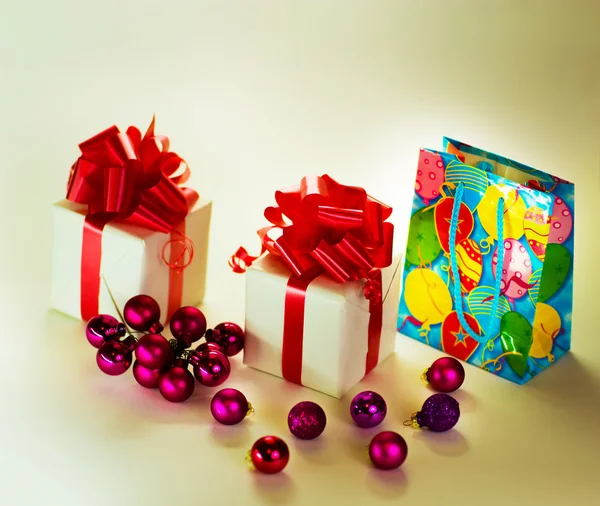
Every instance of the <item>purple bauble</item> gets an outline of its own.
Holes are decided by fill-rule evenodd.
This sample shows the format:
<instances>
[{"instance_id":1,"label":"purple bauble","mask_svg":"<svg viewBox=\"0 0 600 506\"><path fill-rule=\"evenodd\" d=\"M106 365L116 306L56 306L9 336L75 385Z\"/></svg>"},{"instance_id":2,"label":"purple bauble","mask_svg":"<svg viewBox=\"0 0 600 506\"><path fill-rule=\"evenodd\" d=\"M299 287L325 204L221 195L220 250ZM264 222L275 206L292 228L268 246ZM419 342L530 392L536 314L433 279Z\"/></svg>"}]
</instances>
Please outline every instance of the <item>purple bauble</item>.
<instances>
[{"instance_id":1,"label":"purple bauble","mask_svg":"<svg viewBox=\"0 0 600 506\"><path fill-rule=\"evenodd\" d=\"M128 325L135 330L146 332L150 331L154 333L160 333L163 329L159 322L161 313L160 308L155 299L147 295L137 295L128 300L124 307L123 316Z\"/></svg>"},{"instance_id":2,"label":"purple bauble","mask_svg":"<svg viewBox=\"0 0 600 506\"><path fill-rule=\"evenodd\" d=\"M204 314L197 308L190 306L184 306L175 311L172 316L170 322L170 329L173 336L176 340L187 348L193 343L201 339L205 333L207 324Z\"/></svg>"},{"instance_id":3,"label":"purple bauble","mask_svg":"<svg viewBox=\"0 0 600 506\"><path fill-rule=\"evenodd\" d=\"M126 333L126 327L111 315L102 314L93 317L86 323L86 337L90 344L96 348L100 348L104 344L105 340L116 339L125 335Z\"/></svg>"},{"instance_id":4,"label":"purple bauble","mask_svg":"<svg viewBox=\"0 0 600 506\"><path fill-rule=\"evenodd\" d=\"M181 359L177 359L174 365L160 374L158 387L161 394L165 399L171 402L182 402L188 399L193 393L195 386L194 378L187 368L187 362Z\"/></svg>"},{"instance_id":5,"label":"purple bauble","mask_svg":"<svg viewBox=\"0 0 600 506\"><path fill-rule=\"evenodd\" d=\"M240 325L230 322L224 322L216 326L215 329L208 330L206 334L206 341L215 343L219 345L223 348L226 355L233 356L240 352L244 348L245 334Z\"/></svg>"},{"instance_id":6,"label":"purple bauble","mask_svg":"<svg viewBox=\"0 0 600 506\"><path fill-rule=\"evenodd\" d=\"M408 452L407 444L403 437L396 433L391 431L384 431L374 436L369 445L369 455L375 467L385 470L395 469L401 466L406 459Z\"/></svg>"},{"instance_id":7,"label":"purple bauble","mask_svg":"<svg viewBox=\"0 0 600 506\"><path fill-rule=\"evenodd\" d=\"M105 374L113 376L120 375L127 371L131 364L132 360L132 352L131 348L127 343L119 341L106 341L99 349L96 356L97 365Z\"/></svg>"},{"instance_id":8,"label":"purple bauble","mask_svg":"<svg viewBox=\"0 0 600 506\"><path fill-rule=\"evenodd\" d=\"M439 393L431 396L425 401L421 410L415 416L417 422L420 427L427 428L434 432L443 432L449 430L455 426L459 419L460 415L459 403L454 398L447 394L443 393Z\"/></svg>"},{"instance_id":9,"label":"purple bauble","mask_svg":"<svg viewBox=\"0 0 600 506\"><path fill-rule=\"evenodd\" d=\"M195 377L203 385L211 387L217 386L223 383L228 377L230 373L230 363L227 357L223 352L217 351L208 351L210 352L198 356L198 358L193 367Z\"/></svg>"},{"instance_id":10,"label":"purple bauble","mask_svg":"<svg viewBox=\"0 0 600 506\"><path fill-rule=\"evenodd\" d=\"M242 421L250 411L251 407L243 393L235 389L227 388L217 392L214 396L211 401L210 409L213 416L220 423L226 425L233 425Z\"/></svg>"},{"instance_id":11,"label":"purple bauble","mask_svg":"<svg viewBox=\"0 0 600 506\"><path fill-rule=\"evenodd\" d=\"M324 431L326 424L326 416L324 410L316 403L309 401L304 401L295 405L290 411L288 415L288 426L292 434L300 439L307 440L315 439Z\"/></svg>"},{"instance_id":12,"label":"purple bauble","mask_svg":"<svg viewBox=\"0 0 600 506\"><path fill-rule=\"evenodd\" d=\"M365 391L356 395L352 401L350 407L350 414L357 425L362 428L370 428L379 425L385 418L387 411L387 406L385 401L382 396L375 392L371 391Z\"/></svg>"},{"instance_id":13,"label":"purple bauble","mask_svg":"<svg viewBox=\"0 0 600 506\"><path fill-rule=\"evenodd\" d=\"M167 363L173 353L173 351L167 340L162 336L158 334L146 334L140 338L135 347L135 354L137 362L149 369L162 369Z\"/></svg>"},{"instance_id":14,"label":"purple bauble","mask_svg":"<svg viewBox=\"0 0 600 506\"><path fill-rule=\"evenodd\" d=\"M433 389L439 392L449 393L455 391L463 384L465 376L465 372L461 363L455 357L443 357L436 360L426 372L426 378Z\"/></svg>"},{"instance_id":15,"label":"purple bauble","mask_svg":"<svg viewBox=\"0 0 600 506\"><path fill-rule=\"evenodd\" d=\"M136 381L142 386L146 388L158 388L160 375L161 375L161 370L157 369L150 369L146 367L139 363L139 361L135 361L132 368L133 375Z\"/></svg>"}]
</instances>

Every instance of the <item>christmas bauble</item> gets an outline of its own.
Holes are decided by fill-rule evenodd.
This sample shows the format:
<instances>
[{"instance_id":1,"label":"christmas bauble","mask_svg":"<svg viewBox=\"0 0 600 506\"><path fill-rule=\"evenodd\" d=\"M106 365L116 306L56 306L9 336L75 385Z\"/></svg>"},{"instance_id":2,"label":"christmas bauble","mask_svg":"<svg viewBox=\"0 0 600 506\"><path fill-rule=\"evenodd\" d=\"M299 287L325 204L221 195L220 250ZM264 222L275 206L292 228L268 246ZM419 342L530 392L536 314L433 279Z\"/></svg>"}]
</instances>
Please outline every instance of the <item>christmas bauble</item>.
<instances>
[{"instance_id":1,"label":"christmas bauble","mask_svg":"<svg viewBox=\"0 0 600 506\"><path fill-rule=\"evenodd\" d=\"M99 349L96 355L97 366L106 374L113 376L120 375L127 371L131 364L132 360L132 351L126 342L116 341L106 341Z\"/></svg>"},{"instance_id":2,"label":"christmas bauble","mask_svg":"<svg viewBox=\"0 0 600 506\"><path fill-rule=\"evenodd\" d=\"M214 342L222 347L227 356L234 356L242 350L244 346L245 336L244 332L240 326L231 322L225 322L218 325L213 329L206 332L206 342Z\"/></svg>"},{"instance_id":3,"label":"christmas bauble","mask_svg":"<svg viewBox=\"0 0 600 506\"><path fill-rule=\"evenodd\" d=\"M134 361L132 369L133 375L136 381L142 386L146 388L158 388L161 371L160 369L150 369L146 367L139 363L139 361Z\"/></svg>"},{"instance_id":4,"label":"christmas bauble","mask_svg":"<svg viewBox=\"0 0 600 506\"><path fill-rule=\"evenodd\" d=\"M309 401L305 401L297 404L291 409L288 415L288 426L293 435L301 439L308 440L316 438L324 431L326 424L326 416L324 410L316 403Z\"/></svg>"},{"instance_id":5,"label":"christmas bauble","mask_svg":"<svg viewBox=\"0 0 600 506\"><path fill-rule=\"evenodd\" d=\"M192 394L194 390L195 384L193 375L187 370L187 362L178 358L173 366L161 373L159 379L159 391L164 398L171 402L182 402L188 399Z\"/></svg>"},{"instance_id":6,"label":"christmas bauble","mask_svg":"<svg viewBox=\"0 0 600 506\"><path fill-rule=\"evenodd\" d=\"M160 318L160 308L155 299L147 295L137 295L128 300L124 307L123 316L128 325L135 330L146 332L151 330L155 333L162 332L162 327L159 322Z\"/></svg>"},{"instance_id":7,"label":"christmas bauble","mask_svg":"<svg viewBox=\"0 0 600 506\"><path fill-rule=\"evenodd\" d=\"M464 381L465 373L463 366L458 360L452 357L443 357L435 360L426 373L426 378L432 388L440 392L452 392L458 389Z\"/></svg>"},{"instance_id":8,"label":"christmas bauble","mask_svg":"<svg viewBox=\"0 0 600 506\"><path fill-rule=\"evenodd\" d=\"M407 444L403 437L395 432L389 431L384 431L374 436L369 445L369 455L375 467L384 470L396 469L402 465L406 459L408 452Z\"/></svg>"},{"instance_id":9,"label":"christmas bauble","mask_svg":"<svg viewBox=\"0 0 600 506\"><path fill-rule=\"evenodd\" d=\"M387 411L387 406L385 401L382 396L375 392L371 391L365 391L356 395L353 399L350 405L350 413L352 418L359 427L364 428L370 428L379 425L385 418Z\"/></svg>"},{"instance_id":10,"label":"christmas bauble","mask_svg":"<svg viewBox=\"0 0 600 506\"><path fill-rule=\"evenodd\" d=\"M162 336L158 334L146 334L139 339L135 348L135 354L137 362L150 369L162 369L168 361L173 351L167 340Z\"/></svg>"},{"instance_id":11,"label":"christmas bauble","mask_svg":"<svg viewBox=\"0 0 600 506\"><path fill-rule=\"evenodd\" d=\"M207 324L204 314L197 308L190 306L184 306L175 311L172 316L170 322L170 329L173 336L178 342L182 343L185 347L189 347L193 343L201 339L205 333Z\"/></svg>"},{"instance_id":12,"label":"christmas bauble","mask_svg":"<svg viewBox=\"0 0 600 506\"><path fill-rule=\"evenodd\" d=\"M223 352L217 351L210 351L207 353L199 355L193 367L195 377L203 385L211 387L217 386L223 383L228 377L230 373L230 363L227 357Z\"/></svg>"},{"instance_id":13,"label":"christmas bauble","mask_svg":"<svg viewBox=\"0 0 600 506\"><path fill-rule=\"evenodd\" d=\"M249 456L254 467L259 471L266 474L274 474L282 471L286 466L289 460L289 450L287 444L281 439L275 436L264 436L255 442L250 451Z\"/></svg>"},{"instance_id":14,"label":"christmas bauble","mask_svg":"<svg viewBox=\"0 0 600 506\"><path fill-rule=\"evenodd\" d=\"M211 401L210 409L213 416L217 421L225 425L233 425L239 423L247 416L251 409L251 407L243 393L238 390L230 388L226 388L217 392L214 396Z\"/></svg>"},{"instance_id":15,"label":"christmas bauble","mask_svg":"<svg viewBox=\"0 0 600 506\"><path fill-rule=\"evenodd\" d=\"M126 330L125 326L112 316L103 314L92 317L86 324L86 337L89 343L96 348L100 348L104 344L105 340L116 339L125 335L126 334Z\"/></svg>"},{"instance_id":16,"label":"christmas bauble","mask_svg":"<svg viewBox=\"0 0 600 506\"><path fill-rule=\"evenodd\" d=\"M447 394L443 393L439 393L431 396L426 400L421 409L414 417L419 427L426 428L434 432L442 432L447 431L454 427L458 421L460 414L459 404L454 398Z\"/></svg>"}]
</instances>

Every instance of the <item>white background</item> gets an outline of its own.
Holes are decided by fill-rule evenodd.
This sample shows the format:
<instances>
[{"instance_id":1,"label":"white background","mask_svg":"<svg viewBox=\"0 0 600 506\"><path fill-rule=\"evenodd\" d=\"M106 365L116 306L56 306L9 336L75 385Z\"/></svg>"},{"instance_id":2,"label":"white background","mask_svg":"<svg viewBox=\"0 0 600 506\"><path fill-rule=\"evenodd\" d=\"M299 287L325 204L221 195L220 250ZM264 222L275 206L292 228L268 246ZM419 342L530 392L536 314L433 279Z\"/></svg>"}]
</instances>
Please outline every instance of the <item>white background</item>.
<instances>
[{"instance_id":1,"label":"white background","mask_svg":"<svg viewBox=\"0 0 600 506\"><path fill-rule=\"evenodd\" d=\"M0 503L4 505L80 505L315 504L563 504L597 504L600 412L600 334L598 330L598 203L600 192L600 4L597 0L295 1L157 1L7 0L0 11L0 147L1 188L0 397ZM297 182L304 173L328 173L347 184L357 184L394 206L399 242L404 240L419 146L439 148L444 134L522 161L576 182L577 196L573 353L522 388L470 366L464 388L456 395L464 414L454 432L438 435L402 428L402 421L430 394L418 377L440 352L399 337L396 354L340 402L243 367L237 359L228 385L242 389L257 409L255 417L234 428L215 425L207 409L212 391L198 387L192 400L182 405L167 404L157 392L143 391L130 375L114 378L101 375L82 332L83 324L48 310L51 244L50 203L63 197L70 165L78 155L77 144L113 123L145 127L157 113L157 131L171 136L172 148L188 160L194 172L192 185L215 202L205 311L212 325L224 320L243 321L244 278L228 272L227 258L240 244L258 248L255 230L263 226L262 209L272 202L274 190ZM365 446L377 430L363 431L353 426L347 410L350 396L365 388L377 389L388 400L389 414L381 428L400 431L408 441L410 456L401 471L385 473L370 468ZM284 437L291 447L291 461L284 474L268 477L248 471L243 455L257 438L270 432ZM295 402L307 399L321 403L328 415L328 428L320 439L307 443L295 441L286 428L287 411Z\"/></svg>"}]
</instances>

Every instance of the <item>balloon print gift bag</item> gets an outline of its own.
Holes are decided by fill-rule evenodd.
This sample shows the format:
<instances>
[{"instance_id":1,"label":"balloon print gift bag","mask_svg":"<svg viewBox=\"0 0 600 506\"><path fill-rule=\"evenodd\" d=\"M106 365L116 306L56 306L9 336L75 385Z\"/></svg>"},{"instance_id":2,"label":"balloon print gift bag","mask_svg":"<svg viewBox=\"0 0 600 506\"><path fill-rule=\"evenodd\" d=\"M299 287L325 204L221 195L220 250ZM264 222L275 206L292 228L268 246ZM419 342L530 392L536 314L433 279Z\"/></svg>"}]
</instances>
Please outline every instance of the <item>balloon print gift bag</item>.
<instances>
[{"instance_id":1,"label":"balloon print gift bag","mask_svg":"<svg viewBox=\"0 0 600 506\"><path fill-rule=\"evenodd\" d=\"M572 279L574 184L522 164L444 137L444 151L420 150L412 213L408 237L398 324L399 331L415 339L519 384L523 384L565 354L570 348L573 285Z\"/></svg>"}]
</instances>

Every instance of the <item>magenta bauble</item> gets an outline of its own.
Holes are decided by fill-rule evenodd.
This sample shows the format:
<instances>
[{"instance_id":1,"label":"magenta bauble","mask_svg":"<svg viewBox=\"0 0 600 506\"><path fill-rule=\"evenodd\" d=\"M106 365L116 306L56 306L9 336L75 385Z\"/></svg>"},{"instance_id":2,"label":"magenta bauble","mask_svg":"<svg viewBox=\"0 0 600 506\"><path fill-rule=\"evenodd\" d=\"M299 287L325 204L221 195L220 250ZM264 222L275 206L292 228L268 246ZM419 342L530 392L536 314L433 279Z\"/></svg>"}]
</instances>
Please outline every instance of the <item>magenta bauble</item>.
<instances>
[{"instance_id":1,"label":"magenta bauble","mask_svg":"<svg viewBox=\"0 0 600 506\"><path fill-rule=\"evenodd\" d=\"M316 438L324 431L326 424L326 416L324 410L316 403L309 401L304 401L295 405L290 411L288 415L288 426L292 434L300 439L309 440Z\"/></svg>"},{"instance_id":2,"label":"magenta bauble","mask_svg":"<svg viewBox=\"0 0 600 506\"><path fill-rule=\"evenodd\" d=\"M464 366L455 358L451 357L443 357L436 360L426 372L426 378L433 389L439 392L449 393L455 391L463 384L465 376Z\"/></svg>"},{"instance_id":3,"label":"magenta bauble","mask_svg":"<svg viewBox=\"0 0 600 506\"><path fill-rule=\"evenodd\" d=\"M228 356L233 356L240 352L244 348L245 334L240 325L230 322L224 322L216 326L215 329L208 330L206 334L206 342L214 342L222 347Z\"/></svg>"},{"instance_id":4,"label":"magenta bauble","mask_svg":"<svg viewBox=\"0 0 600 506\"><path fill-rule=\"evenodd\" d=\"M255 442L249 453L250 460L257 471L267 474L273 474L281 472L286 466L289 460L289 449L285 441L275 436L264 436Z\"/></svg>"},{"instance_id":5,"label":"magenta bauble","mask_svg":"<svg viewBox=\"0 0 600 506\"><path fill-rule=\"evenodd\" d=\"M130 348L126 343L119 341L106 341L100 348L96 355L97 366L106 374L113 376L120 375L127 371L131 364L132 360L132 352Z\"/></svg>"},{"instance_id":6,"label":"magenta bauble","mask_svg":"<svg viewBox=\"0 0 600 506\"><path fill-rule=\"evenodd\" d=\"M225 425L233 425L242 421L250 411L251 407L243 393L238 390L230 388L226 388L217 392L214 396L211 401L210 409L213 416L217 421Z\"/></svg>"},{"instance_id":7,"label":"magenta bauble","mask_svg":"<svg viewBox=\"0 0 600 506\"><path fill-rule=\"evenodd\" d=\"M210 352L198 356L198 358L193 367L195 377L199 382L205 386L213 387L221 384L229 377L230 371L230 363L226 355L219 351L208 351Z\"/></svg>"},{"instance_id":8,"label":"magenta bauble","mask_svg":"<svg viewBox=\"0 0 600 506\"><path fill-rule=\"evenodd\" d=\"M160 308L155 299L147 295L138 295L128 300L123 311L123 316L127 324L132 328L139 331L151 331L155 333L159 333L163 330L159 322L161 313Z\"/></svg>"},{"instance_id":9,"label":"magenta bauble","mask_svg":"<svg viewBox=\"0 0 600 506\"><path fill-rule=\"evenodd\" d=\"M158 387L161 394L164 398L171 402L182 402L188 399L193 393L195 385L194 376L188 371L186 361L178 359L172 367L170 367L160 374Z\"/></svg>"},{"instance_id":10,"label":"magenta bauble","mask_svg":"<svg viewBox=\"0 0 600 506\"><path fill-rule=\"evenodd\" d=\"M391 431L385 431L374 436L369 445L369 456L375 467L385 470L395 469L401 466L406 459L408 452L407 444L403 437L396 433Z\"/></svg>"},{"instance_id":11,"label":"magenta bauble","mask_svg":"<svg viewBox=\"0 0 600 506\"><path fill-rule=\"evenodd\" d=\"M170 329L173 336L177 341L188 348L193 343L201 339L205 333L207 324L204 314L197 308L190 306L185 306L178 309L172 316L170 322Z\"/></svg>"},{"instance_id":12,"label":"magenta bauble","mask_svg":"<svg viewBox=\"0 0 600 506\"><path fill-rule=\"evenodd\" d=\"M150 389L158 388L161 370L155 369L150 369L140 364L139 361L135 361L132 368L133 375L138 384L146 388L152 388Z\"/></svg>"},{"instance_id":13,"label":"magenta bauble","mask_svg":"<svg viewBox=\"0 0 600 506\"><path fill-rule=\"evenodd\" d=\"M173 352L173 351L167 340L162 336L158 334L146 334L139 339L135 348L135 354L137 362L150 369L161 369L166 365Z\"/></svg>"},{"instance_id":14,"label":"magenta bauble","mask_svg":"<svg viewBox=\"0 0 600 506\"><path fill-rule=\"evenodd\" d=\"M123 336L126 334L126 327L111 315L102 314L93 317L86 323L86 337L90 344L96 348L100 348L104 344L105 340L113 340Z\"/></svg>"},{"instance_id":15,"label":"magenta bauble","mask_svg":"<svg viewBox=\"0 0 600 506\"><path fill-rule=\"evenodd\" d=\"M382 396L375 392L371 391L365 391L356 395L353 399L350 405L350 413L352 418L357 425L362 428L370 428L379 425L385 418L387 411L387 406L385 401Z\"/></svg>"}]
</instances>

